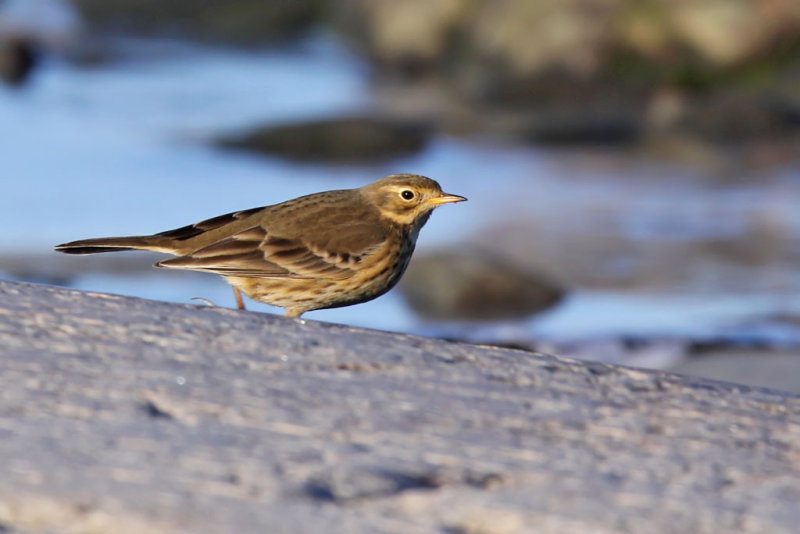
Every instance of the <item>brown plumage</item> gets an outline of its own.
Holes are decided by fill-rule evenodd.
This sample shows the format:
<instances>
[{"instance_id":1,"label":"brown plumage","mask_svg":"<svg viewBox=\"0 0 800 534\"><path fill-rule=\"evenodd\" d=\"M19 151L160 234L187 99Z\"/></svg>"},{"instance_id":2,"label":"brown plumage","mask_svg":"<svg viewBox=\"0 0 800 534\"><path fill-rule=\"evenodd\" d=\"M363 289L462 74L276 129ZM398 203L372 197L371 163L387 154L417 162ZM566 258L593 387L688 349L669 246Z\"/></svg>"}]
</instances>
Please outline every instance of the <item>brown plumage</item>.
<instances>
[{"instance_id":1,"label":"brown plumage","mask_svg":"<svg viewBox=\"0 0 800 534\"><path fill-rule=\"evenodd\" d=\"M203 271L221 275L234 287L239 307L243 308L239 289L252 299L284 308L287 316L298 317L306 311L352 305L373 299L392 289L403 273L413 252L418 234L435 207L445 203L464 201L464 197L443 193L437 181L418 175L398 173L357 189L329 191L304 196L278 204L230 213L191 225L149 236L115 237L80 240L56 246L57 251L73 254L86 254L136 249L168 253L178 257L157 262L157 267Z\"/></svg>"}]
</instances>

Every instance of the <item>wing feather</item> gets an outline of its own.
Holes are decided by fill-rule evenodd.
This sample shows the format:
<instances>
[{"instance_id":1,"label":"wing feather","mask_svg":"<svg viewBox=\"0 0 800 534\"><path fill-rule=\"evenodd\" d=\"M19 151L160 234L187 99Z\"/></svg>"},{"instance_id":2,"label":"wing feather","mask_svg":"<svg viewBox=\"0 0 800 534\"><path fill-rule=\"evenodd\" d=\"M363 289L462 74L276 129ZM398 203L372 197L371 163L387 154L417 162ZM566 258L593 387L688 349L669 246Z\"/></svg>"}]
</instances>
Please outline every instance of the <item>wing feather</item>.
<instances>
[{"instance_id":1,"label":"wing feather","mask_svg":"<svg viewBox=\"0 0 800 534\"><path fill-rule=\"evenodd\" d=\"M251 227L185 255L156 263L160 267L203 271L229 276L280 278L316 278L345 279L355 274L355 268L362 258L375 250L386 239L383 233L375 230L374 225L360 225L350 225L347 230L351 237L348 243L326 237L332 230L335 236L336 228L328 228L317 244L306 237L289 238L273 235L262 226Z\"/></svg>"},{"instance_id":2,"label":"wing feather","mask_svg":"<svg viewBox=\"0 0 800 534\"><path fill-rule=\"evenodd\" d=\"M173 239L179 241L185 241L191 239L207 232L221 228L236 221L244 219L265 209L264 207L259 207L225 214L179 228L158 233L156 235Z\"/></svg>"}]
</instances>

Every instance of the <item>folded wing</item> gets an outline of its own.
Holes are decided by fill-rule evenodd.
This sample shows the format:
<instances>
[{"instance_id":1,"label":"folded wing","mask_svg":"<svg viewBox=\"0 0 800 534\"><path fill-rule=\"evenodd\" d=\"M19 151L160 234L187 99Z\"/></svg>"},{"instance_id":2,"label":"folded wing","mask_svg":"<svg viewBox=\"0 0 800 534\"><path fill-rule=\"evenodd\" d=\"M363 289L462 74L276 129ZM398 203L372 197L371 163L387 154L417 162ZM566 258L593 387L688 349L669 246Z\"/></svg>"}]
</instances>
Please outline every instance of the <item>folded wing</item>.
<instances>
[{"instance_id":1,"label":"folded wing","mask_svg":"<svg viewBox=\"0 0 800 534\"><path fill-rule=\"evenodd\" d=\"M274 235L262 226L254 226L185 255L159 262L155 266L167 268L195 270L230 276L277 278L320 278L343 279L353 275L356 267L364 257L374 252L386 238L373 224L355 225L350 225L346 230L349 238L332 240L329 236L336 233L336 228L326 228L314 239L315 235L288 238Z\"/></svg>"}]
</instances>

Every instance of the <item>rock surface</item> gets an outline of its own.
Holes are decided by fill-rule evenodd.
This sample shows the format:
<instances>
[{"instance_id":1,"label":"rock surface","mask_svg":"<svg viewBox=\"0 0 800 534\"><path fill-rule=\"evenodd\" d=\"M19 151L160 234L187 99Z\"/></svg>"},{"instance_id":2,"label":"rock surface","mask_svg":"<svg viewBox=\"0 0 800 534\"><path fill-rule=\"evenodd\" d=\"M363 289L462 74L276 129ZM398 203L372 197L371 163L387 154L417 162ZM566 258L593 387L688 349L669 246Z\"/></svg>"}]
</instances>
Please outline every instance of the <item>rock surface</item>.
<instances>
[{"instance_id":1,"label":"rock surface","mask_svg":"<svg viewBox=\"0 0 800 534\"><path fill-rule=\"evenodd\" d=\"M11 532L286 532L519 533L646 532L650 533L795 532L800 517L800 398L789 394L679 376L498 349L224 309L202 308L0 281L0 530Z\"/></svg>"},{"instance_id":2,"label":"rock surface","mask_svg":"<svg viewBox=\"0 0 800 534\"><path fill-rule=\"evenodd\" d=\"M716 147L732 140L759 148L764 139L798 134L798 108L795 97L786 97L785 77L797 68L800 57L800 3L789 1L757 0L647 0L570 0L430 0L426 2L395 2L388 0L345 0L329 16L350 42L391 82L405 80L407 87L423 86L432 79L440 82L439 99L449 103L440 112L449 131L457 130L459 122L480 123L477 131L503 133L543 144L576 145L625 144L692 134ZM779 162L797 153L780 146ZM429 108L431 98L421 98L415 112ZM513 109L517 119L509 121L502 112ZM669 105L664 109L663 92L671 94Z\"/></svg>"},{"instance_id":3,"label":"rock surface","mask_svg":"<svg viewBox=\"0 0 800 534\"><path fill-rule=\"evenodd\" d=\"M484 94L501 95L508 87L531 82L531 90L547 88L564 91L564 82L594 83L608 76L624 81L693 86L717 83L726 77L743 78L753 77L752 67L781 68L797 57L797 32L800 27L800 10L794 2L766 0L709 0L699 3L692 0L653 0L645 2L626 0L575 0L568 2L549 0L532 3L526 0L435 0L397 3L390 0L346 0L339 11L341 25L369 56L384 64L402 66L412 64L434 68L443 66L460 81Z\"/></svg>"}]
</instances>

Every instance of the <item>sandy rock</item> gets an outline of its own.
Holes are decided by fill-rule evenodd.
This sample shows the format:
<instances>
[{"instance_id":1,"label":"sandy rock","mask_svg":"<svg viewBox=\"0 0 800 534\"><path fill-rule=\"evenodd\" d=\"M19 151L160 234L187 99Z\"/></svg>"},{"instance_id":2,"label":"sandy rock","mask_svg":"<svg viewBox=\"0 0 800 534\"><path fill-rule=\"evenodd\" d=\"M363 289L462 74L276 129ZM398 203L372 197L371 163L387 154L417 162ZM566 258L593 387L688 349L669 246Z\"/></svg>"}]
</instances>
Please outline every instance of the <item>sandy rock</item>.
<instances>
[{"instance_id":1,"label":"sandy rock","mask_svg":"<svg viewBox=\"0 0 800 534\"><path fill-rule=\"evenodd\" d=\"M341 11L349 22L339 24L349 39L391 78L417 79L421 73L444 80L443 85L465 101L490 107L535 110L538 117L522 134L538 142L587 143L628 141L648 132L651 122L640 123L651 98L664 90L678 89L700 98L688 102L678 126L689 123L681 132L694 133L708 121L711 140L725 142L729 137L757 139L765 133L781 135L785 125L798 129L796 106L786 106L787 100L760 99L759 93L768 92L800 58L795 43L800 27L800 10L797 3L766 0L727 1L661 0L642 2L627 0L550 0L531 2L524 0L441 0L398 2L363 0L346 0ZM743 112L741 119L731 117L730 99L724 93L718 105L715 91L732 88L756 95L739 97ZM609 105L608 96L621 96L622 106ZM476 116L488 115L488 111L477 109Z\"/></svg>"},{"instance_id":2,"label":"sandy rock","mask_svg":"<svg viewBox=\"0 0 800 534\"><path fill-rule=\"evenodd\" d=\"M347 0L339 3L338 8L330 11L330 17L365 55L382 65L393 67L412 73L421 68L428 68L439 61L444 51L448 49L453 32L462 22L469 9L469 2L462 0L417 0L398 2L391 0Z\"/></svg>"},{"instance_id":3,"label":"sandy rock","mask_svg":"<svg viewBox=\"0 0 800 534\"><path fill-rule=\"evenodd\" d=\"M471 3L464 0L432 0L397 3L386 0L346 0L343 10L355 23L344 25L370 55L387 64L403 58L429 64L444 61L465 61L465 65L495 70L518 78L555 72L569 73L573 79L588 79L605 73L619 53L650 63L652 69L670 68L683 62L705 66L712 70L743 64L772 53L773 45L796 34L800 21L800 10L793 2L772 2L768 0L726 1L658 0L646 3L621 0L596 1L590 0L528 2L524 0L485 0Z\"/></svg>"},{"instance_id":4,"label":"sandy rock","mask_svg":"<svg viewBox=\"0 0 800 534\"><path fill-rule=\"evenodd\" d=\"M401 533L468 532L520 534L534 526L542 534L719 532L793 534L800 519L800 398L790 394L656 372L247 312L172 304L0 281L0 458L0 530L15 532L148 532L165 533L274 532Z\"/></svg>"},{"instance_id":5,"label":"sandy rock","mask_svg":"<svg viewBox=\"0 0 800 534\"><path fill-rule=\"evenodd\" d=\"M732 2L725 0L706 0L702 2L694 2L690 0L681 0L677 2L662 2L666 8L665 23L674 35L674 43L664 42L667 46L677 44L684 45L689 53L694 53L711 66L724 67L739 65L770 52L770 48L797 31L800 20L800 10L794 2L782 2L778 3L761 0L753 0L741 2Z\"/></svg>"}]
</instances>

